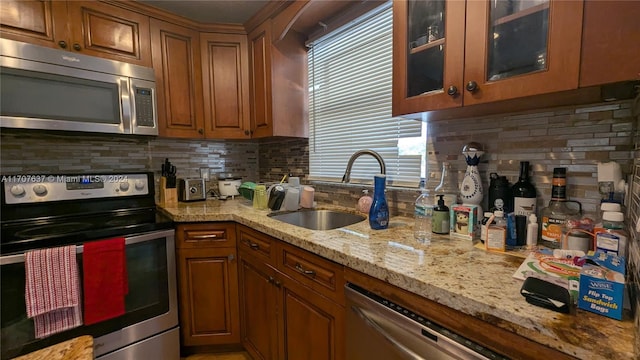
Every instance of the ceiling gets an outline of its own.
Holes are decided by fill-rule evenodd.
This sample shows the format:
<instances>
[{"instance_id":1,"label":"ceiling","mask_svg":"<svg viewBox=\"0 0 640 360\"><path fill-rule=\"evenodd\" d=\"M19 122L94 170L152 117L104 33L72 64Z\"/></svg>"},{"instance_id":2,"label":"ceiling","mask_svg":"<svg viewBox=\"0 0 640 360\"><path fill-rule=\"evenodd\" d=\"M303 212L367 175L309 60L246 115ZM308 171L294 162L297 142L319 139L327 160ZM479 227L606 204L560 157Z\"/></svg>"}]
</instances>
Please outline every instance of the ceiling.
<instances>
[{"instance_id":1,"label":"ceiling","mask_svg":"<svg viewBox=\"0 0 640 360\"><path fill-rule=\"evenodd\" d=\"M261 8L267 4L270 0L138 0L139 2L147 4L170 12L201 23L244 23L256 13Z\"/></svg>"}]
</instances>

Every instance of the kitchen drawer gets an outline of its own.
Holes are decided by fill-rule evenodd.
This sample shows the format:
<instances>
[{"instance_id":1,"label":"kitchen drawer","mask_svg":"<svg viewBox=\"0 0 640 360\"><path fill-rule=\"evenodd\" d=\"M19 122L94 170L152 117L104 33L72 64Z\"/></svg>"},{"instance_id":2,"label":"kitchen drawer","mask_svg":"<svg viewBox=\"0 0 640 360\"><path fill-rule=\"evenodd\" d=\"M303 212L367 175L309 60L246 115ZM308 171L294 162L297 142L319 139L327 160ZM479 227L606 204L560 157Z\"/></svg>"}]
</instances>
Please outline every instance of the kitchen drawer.
<instances>
[{"instance_id":1,"label":"kitchen drawer","mask_svg":"<svg viewBox=\"0 0 640 360\"><path fill-rule=\"evenodd\" d=\"M236 242L235 223L218 222L212 223L204 223L178 224L176 231L176 236L177 240L176 245L177 248L199 248L222 247L236 247Z\"/></svg>"},{"instance_id":2,"label":"kitchen drawer","mask_svg":"<svg viewBox=\"0 0 640 360\"><path fill-rule=\"evenodd\" d=\"M244 226L238 225L237 229L238 245L238 250L255 257L271 265L275 265L275 261L276 253L275 248L278 240L249 228Z\"/></svg>"},{"instance_id":3,"label":"kitchen drawer","mask_svg":"<svg viewBox=\"0 0 640 360\"><path fill-rule=\"evenodd\" d=\"M343 266L320 257L305 250L300 249L288 244L282 243L277 268L285 274L340 304L344 303L344 285Z\"/></svg>"}]
</instances>

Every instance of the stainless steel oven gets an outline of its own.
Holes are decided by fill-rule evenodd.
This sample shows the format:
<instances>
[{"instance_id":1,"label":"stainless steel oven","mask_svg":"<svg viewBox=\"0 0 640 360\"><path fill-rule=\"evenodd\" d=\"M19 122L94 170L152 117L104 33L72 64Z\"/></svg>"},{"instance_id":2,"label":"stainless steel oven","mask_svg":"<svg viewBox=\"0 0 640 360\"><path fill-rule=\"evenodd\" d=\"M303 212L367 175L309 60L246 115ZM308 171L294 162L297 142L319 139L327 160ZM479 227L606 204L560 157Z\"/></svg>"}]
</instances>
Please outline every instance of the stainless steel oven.
<instances>
[{"instance_id":1,"label":"stainless steel oven","mask_svg":"<svg viewBox=\"0 0 640 360\"><path fill-rule=\"evenodd\" d=\"M104 360L145 359L179 360L179 336L176 285L174 225L155 211L152 173L138 174L102 174L89 176L65 175L45 176L27 183L27 178L4 177L2 193L2 236L0 240L1 312L0 346L3 360L27 353L82 335L93 335L95 356ZM125 297L125 315L90 325L85 325L40 339L35 338L33 320L26 317L24 252L34 249L74 244L76 248L78 265L82 279L83 243L116 236L125 238L125 253L129 293ZM39 196L33 189L41 190L45 187L45 195Z\"/></svg>"}]
</instances>

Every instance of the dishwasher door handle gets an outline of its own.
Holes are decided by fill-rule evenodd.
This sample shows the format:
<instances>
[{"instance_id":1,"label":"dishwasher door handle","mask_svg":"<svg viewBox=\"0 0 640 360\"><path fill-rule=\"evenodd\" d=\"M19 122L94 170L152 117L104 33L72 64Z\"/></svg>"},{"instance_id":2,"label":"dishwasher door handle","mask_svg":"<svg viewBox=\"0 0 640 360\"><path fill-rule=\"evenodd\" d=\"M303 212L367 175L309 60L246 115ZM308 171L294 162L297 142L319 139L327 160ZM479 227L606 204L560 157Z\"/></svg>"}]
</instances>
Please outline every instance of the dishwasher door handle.
<instances>
[{"instance_id":1,"label":"dishwasher door handle","mask_svg":"<svg viewBox=\"0 0 640 360\"><path fill-rule=\"evenodd\" d=\"M423 358L407 347L405 346L374 321L374 320L370 318L358 307L352 304L351 307L352 311L365 322L365 324L380 334L394 346L410 359L415 360L423 360Z\"/></svg>"}]
</instances>

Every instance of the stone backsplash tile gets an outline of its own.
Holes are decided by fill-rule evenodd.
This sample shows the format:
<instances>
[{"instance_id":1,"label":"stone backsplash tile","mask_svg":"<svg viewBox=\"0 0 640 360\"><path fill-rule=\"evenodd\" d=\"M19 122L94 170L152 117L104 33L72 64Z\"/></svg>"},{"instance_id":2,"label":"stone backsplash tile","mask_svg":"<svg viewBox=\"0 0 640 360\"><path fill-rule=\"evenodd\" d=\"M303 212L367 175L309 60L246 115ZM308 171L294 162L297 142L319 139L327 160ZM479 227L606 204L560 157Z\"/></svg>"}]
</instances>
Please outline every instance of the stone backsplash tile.
<instances>
[{"instance_id":1,"label":"stone backsplash tile","mask_svg":"<svg viewBox=\"0 0 640 360\"><path fill-rule=\"evenodd\" d=\"M157 182L160 176L161 165L166 157L177 167L177 177L200 177L200 167L209 168L212 174L230 174L241 177L246 180L258 181L258 144L250 142L170 139L150 137L124 136L116 136L100 134L56 133L29 131L10 129L1 129L0 174L111 172L154 171ZM212 181L211 185L215 187L216 183Z\"/></svg>"}]
</instances>

